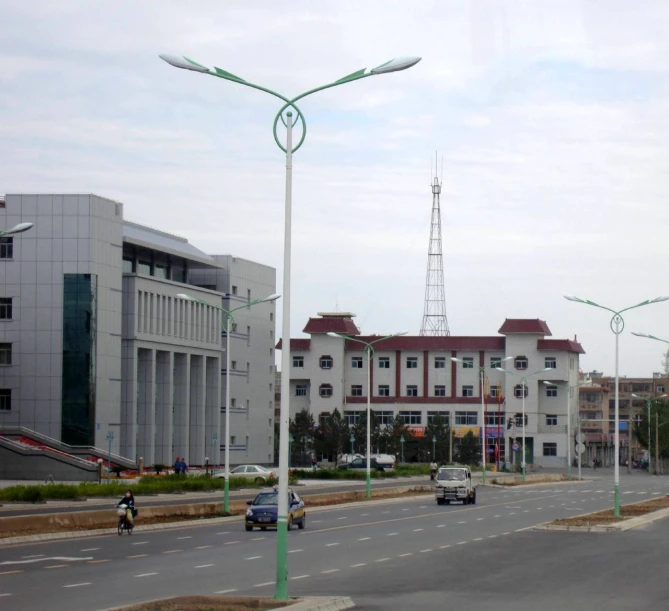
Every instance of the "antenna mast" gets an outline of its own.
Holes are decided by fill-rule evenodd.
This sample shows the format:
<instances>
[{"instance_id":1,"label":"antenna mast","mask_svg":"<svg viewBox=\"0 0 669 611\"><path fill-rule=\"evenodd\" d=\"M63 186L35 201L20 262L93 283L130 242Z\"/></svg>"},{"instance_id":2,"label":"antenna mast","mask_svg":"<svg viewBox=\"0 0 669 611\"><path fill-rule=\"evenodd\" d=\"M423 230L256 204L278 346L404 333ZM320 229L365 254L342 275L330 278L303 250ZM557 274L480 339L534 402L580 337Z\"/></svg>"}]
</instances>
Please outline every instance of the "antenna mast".
<instances>
[{"instance_id":1,"label":"antenna mast","mask_svg":"<svg viewBox=\"0 0 669 611\"><path fill-rule=\"evenodd\" d=\"M423 319L419 336L450 336L450 332L447 319L444 280L442 246L440 202L441 184L437 175L437 159L435 154L435 176L431 185L433 197L429 246Z\"/></svg>"}]
</instances>

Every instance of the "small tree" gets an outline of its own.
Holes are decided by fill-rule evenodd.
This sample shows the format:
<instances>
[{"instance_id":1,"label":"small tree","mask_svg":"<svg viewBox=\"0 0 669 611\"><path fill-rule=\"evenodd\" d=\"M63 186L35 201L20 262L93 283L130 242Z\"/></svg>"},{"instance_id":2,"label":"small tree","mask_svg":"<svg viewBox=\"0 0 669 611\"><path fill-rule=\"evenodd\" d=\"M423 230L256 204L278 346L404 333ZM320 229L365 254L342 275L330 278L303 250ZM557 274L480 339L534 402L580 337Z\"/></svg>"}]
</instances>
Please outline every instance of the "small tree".
<instances>
[{"instance_id":1,"label":"small tree","mask_svg":"<svg viewBox=\"0 0 669 611\"><path fill-rule=\"evenodd\" d=\"M406 443L414 438L411 431L407 426L401 416L398 414L390 425L387 425L382 434L382 440L381 442L384 446L387 453L395 455L401 460L401 439L403 435Z\"/></svg>"},{"instance_id":2,"label":"small tree","mask_svg":"<svg viewBox=\"0 0 669 611\"><path fill-rule=\"evenodd\" d=\"M290 433L293 437L293 442L291 446L291 465L296 466L304 466L309 462L314 443L314 437L316 428L313 416L306 407L295 415L295 420L289 421L289 427Z\"/></svg>"},{"instance_id":3,"label":"small tree","mask_svg":"<svg viewBox=\"0 0 669 611\"><path fill-rule=\"evenodd\" d=\"M367 416L366 411L360 413L360 415L352 431L355 438L355 447L358 452L362 453L366 453L367 437ZM373 410L370 413L370 437L372 449L379 446L380 427L378 423L378 420Z\"/></svg>"},{"instance_id":4,"label":"small tree","mask_svg":"<svg viewBox=\"0 0 669 611\"><path fill-rule=\"evenodd\" d=\"M450 431L447 420L437 413L432 419L425 428L424 436L421 440L421 452L425 455L436 461L447 461L450 453ZM436 442L432 442L434 436Z\"/></svg>"},{"instance_id":5,"label":"small tree","mask_svg":"<svg viewBox=\"0 0 669 611\"><path fill-rule=\"evenodd\" d=\"M332 414L328 417L322 419L320 426L317 427L314 433L316 451L320 454L328 456L333 462L337 462L340 455L344 453L347 446L350 435L350 430L346 421L342 416L339 410L335 408Z\"/></svg>"},{"instance_id":6,"label":"small tree","mask_svg":"<svg viewBox=\"0 0 669 611\"><path fill-rule=\"evenodd\" d=\"M474 466L479 464L481 456L478 440L470 429L461 440L458 449L458 461L463 464Z\"/></svg>"}]
</instances>

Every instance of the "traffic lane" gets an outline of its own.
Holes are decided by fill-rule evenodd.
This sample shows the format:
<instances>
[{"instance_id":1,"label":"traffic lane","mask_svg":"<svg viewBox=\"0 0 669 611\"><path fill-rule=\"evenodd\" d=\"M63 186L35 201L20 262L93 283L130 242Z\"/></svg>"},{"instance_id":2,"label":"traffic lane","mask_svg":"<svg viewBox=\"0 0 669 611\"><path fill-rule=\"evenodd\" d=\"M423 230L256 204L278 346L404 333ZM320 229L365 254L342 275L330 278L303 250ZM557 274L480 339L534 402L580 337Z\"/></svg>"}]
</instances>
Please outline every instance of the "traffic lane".
<instances>
[{"instance_id":1,"label":"traffic lane","mask_svg":"<svg viewBox=\"0 0 669 611\"><path fill-rule=\"evenodd\" d=\"M10 504L0 505L0 517L61 513L65 509L69 512L96 511L115 504L115 499L92 499L90 501L73 503L57 501L36 507L23 505L19 508L13 509ZM177 494L150 496L136 496L137 507L159 507L197 503L222 502L223 496L223 490L218 490L199 494L195 496ZM311 486L294 486L295 491L301 495L344 492L364 486L364 482L357 481L348 483L341 482ZM372 489L380 489L408 485L426 485L430 483L429 478L403 478L395 480L373 480ZM244 499L252 500L263 488L230 491L230 497L236 500Z\"/></svg>"},{"instance_id":2,"label":"traffic lane","mask_svg":"<svg viewBox=\"0 0 669 611\"><path fill-rule=\"evenodd\" d=\"M319 573L290 584L290 596L305 596L319 594L351 596L362 611L392 611L410 608L433 609L466 607L484 611L511 609L519 611L561 611L565 609L604 608L611 611L665 608L669 593L669 584L647 568L651 566L665 566L669 560L669 523L659 520L642 531L630 531L613 536L595 537L586 533L559 533L527 531L508 538L487 541L484 547L464 546L407 558L396 557L384 563L340 573L335 580Z\"/></svg>"}]
</instances>

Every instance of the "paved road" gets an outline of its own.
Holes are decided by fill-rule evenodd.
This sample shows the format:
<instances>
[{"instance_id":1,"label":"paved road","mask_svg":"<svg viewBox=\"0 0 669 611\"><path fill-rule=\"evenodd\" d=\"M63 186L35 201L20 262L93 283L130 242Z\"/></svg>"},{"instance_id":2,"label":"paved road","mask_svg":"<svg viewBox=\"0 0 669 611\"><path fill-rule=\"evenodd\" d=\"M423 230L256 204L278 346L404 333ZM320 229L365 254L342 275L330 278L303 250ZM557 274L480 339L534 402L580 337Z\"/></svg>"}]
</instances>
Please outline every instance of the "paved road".
<instances>
[{"instance_id":1,"label":"paved road","mask_svg":"<svg viewBox=\"0 0 669 611\"><path fill-rule=\"evenodd\" d=\"M410 498L309 511L307 529L290 533L290 594L351 594L362 609L406 609L411 605L423 609L442 609L445 598L476 609L528 609L537 591L546 595L544 609L558 609L558 594L568 579L580 582L573 589L588 594L587 582L596 590L580 602L602 601L618 587L623 592L650 566L665 566L669 558L664 540L669 541L668 527L656 525L657 537L643 540L653 548L647 566L634 532L614 535L581 535L529 531L533 525L558 517L573 515L612 506L612 492L608 480L509 490L490 488L479 489L477 506L437 506L432 497ZM275 532L244 531L240 522L224 526L205 526L120 537L114 536L0 548L0 592L3 610L43 610L47 599L49 611L88 611L170 595L228 593L272 595L275 572ZM623 485L625 503L669 492L669 479L633 477ZM657 579L648 596L669 596L667 580ZM608 597L610 609L643 609L637 605L612 607ZM514 605L498 605L513 600Z\"/></svg>"}]
</instances>

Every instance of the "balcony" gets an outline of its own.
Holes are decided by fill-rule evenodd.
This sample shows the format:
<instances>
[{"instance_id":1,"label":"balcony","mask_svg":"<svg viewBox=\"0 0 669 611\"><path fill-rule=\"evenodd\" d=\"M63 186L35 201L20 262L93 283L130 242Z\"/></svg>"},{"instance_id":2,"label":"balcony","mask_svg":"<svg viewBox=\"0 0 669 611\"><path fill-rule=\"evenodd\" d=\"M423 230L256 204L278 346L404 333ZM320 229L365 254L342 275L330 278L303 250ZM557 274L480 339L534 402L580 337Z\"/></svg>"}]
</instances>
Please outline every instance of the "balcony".
<instances>
[{"instance_id":1,"label":"balcony","mask_svg":"<svg viewBox=\"0 0 669 611\"><path fill-rule=\"evenodd\" d=\"M567 425L538 425L538 434L566 434L567 430Z\"/></svg>"}]
</instances>

